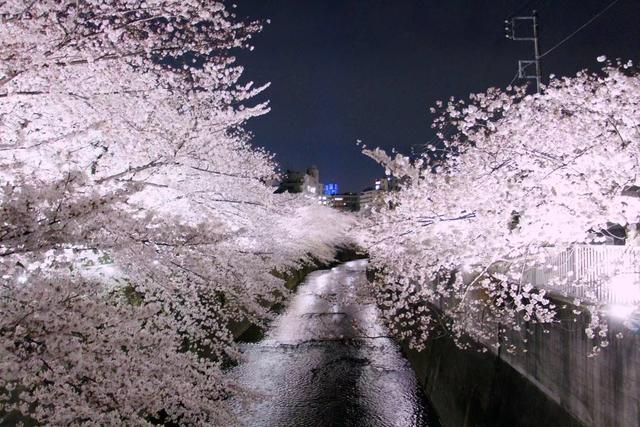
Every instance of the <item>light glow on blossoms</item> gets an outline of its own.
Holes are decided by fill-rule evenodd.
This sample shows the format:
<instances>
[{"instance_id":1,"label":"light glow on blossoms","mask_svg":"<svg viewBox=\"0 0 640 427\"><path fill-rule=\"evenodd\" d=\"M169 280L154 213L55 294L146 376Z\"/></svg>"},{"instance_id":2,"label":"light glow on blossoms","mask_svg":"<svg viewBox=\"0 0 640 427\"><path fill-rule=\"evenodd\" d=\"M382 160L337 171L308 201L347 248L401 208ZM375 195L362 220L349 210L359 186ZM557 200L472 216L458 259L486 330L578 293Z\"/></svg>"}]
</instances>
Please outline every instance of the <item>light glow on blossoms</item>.
<instances>
[{"instance_id":1,"label":"light glow on blossoms","mask_svg":"<svg viewBox=\"0 0 640 427\"><path fill-rule=\"evenodd\" d=\"M437 334L448 333L464 348L469 338L495 347L506 346L506 351L518 351L518 343L502 341L505 331L526 331L526 322L547 323L556 321L557 305L540 287L571 288L579 277L583 283L576 287L589 310L591 337L598 344L607 334L606 316L601 315L605 305L589 287L607 280L607 273L618 266L604 266L599 277L588 276L591 265L578 275L568 260L575 245L582 248L607 241L607 231L612 224L627 230L627 244L638 245L637 225L640 221L640 199L629 190L639 185L640 155L640 79L636 69L629 63L615 65L607 64L600 74L581 72L570 78L553 78L541 94L529 95L524 88L510 87L505 91L493 88L463 100L440 101L432 111L439 113L433 124L441 139L427 146L426 154L414 159L398 154L390 155L380 149L363 148L363 153L380 163L403 183L401 191L391 196L392 209L381 212L363 227L363 240L371 256L371 266L378 276L375 283L379 303L392 331L418 349L424 346L435 327ZM611 283L610 291L627 302L636 303L637 285L617 280Z\"/></svg>"},{"instance_id":2,"label":"light glow on blossoms","mask_svg":"<svg viewBox=\"0 0 640 427\"><path fill-rule=\"evenodd\" d=\"M261 22L242 22L219 1L112 0L8 1L0 1L0 277L0 409L6 413L20 413L30 425L141 425L175 423L182 425L234 425L227 398L247 394L225 375L224 366L237 357L231 325L246 320L260 324L272 316L268 308L289 295L275 272L332 259L338 246L350 243L346 235L351 222L335 210L324 215L300 197L275 195L265 183L278 174L271 154L253 146L243 126L249 119L266 113L270 107L253 99L268 86L241 82L243 68L234 61L233 50L249 47L249 39L261 29Z\"/></svg>"},{"instance_id":3,"label":"light glow on blossoms","mask_svg":"<svg viewBox=\"0 0 640 427\"><path fill-rule=\"evenodd\" d=\"M632 274L628 273L615 276L609 281L607 283L607 290L611 296L610 298L614 301L631 306L640 302L640 274Z\"/></svg>"},{"instance_id":4,"label":"light glow on blossoms","mask_svg":"<svg viewBox=\"0 0 640 427\"><path fill-rule=\"evenodd\" d=\"M608 307L608 311L610 315L618 319L626 320L633 314L636 309L633 305L625 304L613 304Z\"/></svg>"}]
</instances>

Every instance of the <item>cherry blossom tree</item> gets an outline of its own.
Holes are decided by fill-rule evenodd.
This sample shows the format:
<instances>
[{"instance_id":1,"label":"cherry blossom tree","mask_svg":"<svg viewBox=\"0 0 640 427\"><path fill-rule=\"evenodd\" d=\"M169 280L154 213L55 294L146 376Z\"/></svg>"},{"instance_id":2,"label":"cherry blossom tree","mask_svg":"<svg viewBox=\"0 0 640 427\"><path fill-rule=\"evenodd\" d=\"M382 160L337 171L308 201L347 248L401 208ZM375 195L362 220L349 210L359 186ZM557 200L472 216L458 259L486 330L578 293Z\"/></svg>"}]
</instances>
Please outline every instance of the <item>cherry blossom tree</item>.
<instances>
[{"instance_id":1,"label":"cherry blossom tree","mask_svg":"<svg viewBox=\"0 0 640 427\"><path fill-rule=\"evenodd\" d=\"M630 64L608 65L598 74L582 72L571 78L554 78L540 95L528 95L524 88L510 87L505 91L494 88L465 100L452 100L437 105L440 115L433 123L441 139L428 147L428 154L413 160L399 154L391 156L380 150L364 149L364 153L378 161L405 183L401 192L389 195L395 208L381 213L369 223L367 242L373 266L379 276L378 294L386 317L397 334L420 349L433 329L446 330L464 347L467 337L492 345L505 344L508 351L517 351L517 343L504 342L504 331L525 329L527 322L549 323L556 320L557 307L544 290L534 288L527 271L549 263L549 258L573 245L599 243L602 231L614 223L624 226L639 223L640 199L624 194L638 184L640 129L640 79ZM596 340L595 349L607 345L606 322L597 301L592 300L592 326L585 332Z\"/></svg>"},{"instance_id":2,"label":"cherry blossom tree","mask_svg":"<svg viewBox=\"0 0 640 427\"><path fill-rule=\"evenodd\" d=\"M332 258L349 225L345 217L299 199L275 194L266 184L277 173L271 154L253 146L242 124L268 111L268 106L251 100L266 87L241 82L242 68L234 62L233 49L245 48L262 26L257 22L241 22L219 1L110 0L0 1L0 268L0 415L28 417L42 424L143 424L171 422L187 425L232 425L226 402L230 396L245 393L225 378L224 365L236 355L229 325L232 320L264 321L271 303L286 297L281 281L271 273L276 269L293 268L306 260Z\"/></svg>"}]
</instances>

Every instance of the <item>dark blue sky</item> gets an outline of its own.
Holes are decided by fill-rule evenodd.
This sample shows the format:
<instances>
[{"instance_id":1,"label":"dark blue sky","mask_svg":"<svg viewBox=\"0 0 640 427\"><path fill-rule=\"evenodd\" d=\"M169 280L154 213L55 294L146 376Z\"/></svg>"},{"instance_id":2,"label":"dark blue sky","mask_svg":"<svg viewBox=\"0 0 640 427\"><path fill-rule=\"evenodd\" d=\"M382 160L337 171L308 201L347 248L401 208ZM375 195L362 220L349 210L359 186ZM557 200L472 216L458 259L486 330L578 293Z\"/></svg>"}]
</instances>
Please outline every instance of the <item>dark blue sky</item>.
<instances>
[{"instance_id":1,"label":"dark blue sky","mask_svg":"<svg viewBox=\"0 0 640 427\"><path fill-rule=\"evenodd\" d=\"M524 6L523 15L537 7L540 16L542 53L550 48L609 4L610 0L445 0L238 0L237 15L243 19L270 19L271 23L254 39L255 51L240 54L240 62L246 66L245 78L260 83L273 83L260 100L270 99L272 110L268 115L251 120L247 127L255 134L254 143L274 152L283 169L302 170L314 163L319 167L322 182L339 182L342 191L359 191L384 172L373 161L361 155L355 140L360 139L369 146L377 146L409 153L414 144L424 144L434 137L428 108L437 100L482 91L491 86L505 87L516 74L518 59L528 59L533 51L530 43L505 40L503 33L503 19ZM570 75L583 68L597 68L596 55L605 54L611 59L618 57L637 61L640 55L640 0L620 0L603 15L545 58L542 64L543 74Z\"/></svg>"}]
</instances>

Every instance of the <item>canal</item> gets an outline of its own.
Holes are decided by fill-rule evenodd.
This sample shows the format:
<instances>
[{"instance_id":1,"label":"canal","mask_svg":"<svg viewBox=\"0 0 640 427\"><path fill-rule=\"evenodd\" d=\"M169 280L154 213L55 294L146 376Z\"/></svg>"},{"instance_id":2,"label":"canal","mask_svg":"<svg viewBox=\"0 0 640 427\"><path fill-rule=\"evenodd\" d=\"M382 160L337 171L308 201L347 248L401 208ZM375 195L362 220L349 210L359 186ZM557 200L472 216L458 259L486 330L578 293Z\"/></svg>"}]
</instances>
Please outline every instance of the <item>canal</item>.
<instances>
[{"instance_id":1,"label":"canal","mask_svg":"<svg viewBox=\"0 0 640 427\"><path fill-rule=\"evenodd\" d=\"M240 345L245 359L233 372L234 378L256 395L245 403L236 405L237 415L242 426L372 426L391 427L418 426L439 427L437 417L419 388L413 370L379 320L377 307L368 293L365 274L366 259L347 263L332 269L312 273L298 290L287 309L273 324L263 340L257 343Z\"/></svg>"}]
</instances>

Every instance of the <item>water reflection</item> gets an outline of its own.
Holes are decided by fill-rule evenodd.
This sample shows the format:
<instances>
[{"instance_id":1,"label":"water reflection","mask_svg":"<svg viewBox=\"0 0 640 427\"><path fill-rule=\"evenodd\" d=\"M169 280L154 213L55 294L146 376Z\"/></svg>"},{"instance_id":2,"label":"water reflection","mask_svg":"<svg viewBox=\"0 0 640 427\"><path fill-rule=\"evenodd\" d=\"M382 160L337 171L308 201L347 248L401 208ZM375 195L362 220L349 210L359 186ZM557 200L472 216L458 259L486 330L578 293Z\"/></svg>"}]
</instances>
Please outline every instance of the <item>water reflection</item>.
<instances>
[{"instance_id":1,"label":"water reflection","mask_svg":"<svg viewBox=\"0 0 640 427\"><path fill-rule=\"evenodd\" d=\"M263 341L259 343L242 345L246 361L233 372L240 381L263 398L253 400L248 407L238 407L238 416L242 423L251 426L438 426L431 409L418 389L414 373L394 342L386 337L386 331L377 320L377 309L364 290L366 260L347 263L331 270L313 273L299 290L285 313L279 317Z\"/></svg>"}]
</instances>

